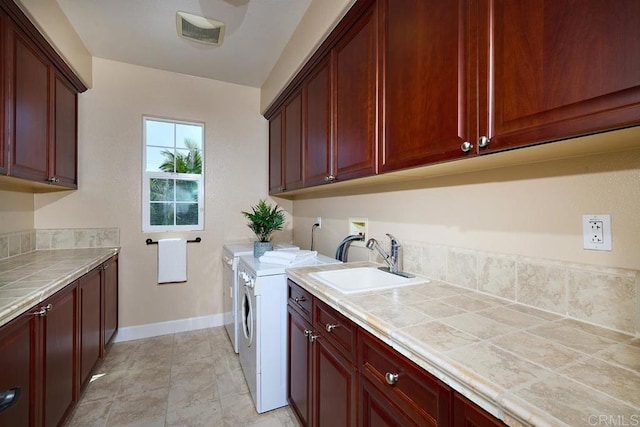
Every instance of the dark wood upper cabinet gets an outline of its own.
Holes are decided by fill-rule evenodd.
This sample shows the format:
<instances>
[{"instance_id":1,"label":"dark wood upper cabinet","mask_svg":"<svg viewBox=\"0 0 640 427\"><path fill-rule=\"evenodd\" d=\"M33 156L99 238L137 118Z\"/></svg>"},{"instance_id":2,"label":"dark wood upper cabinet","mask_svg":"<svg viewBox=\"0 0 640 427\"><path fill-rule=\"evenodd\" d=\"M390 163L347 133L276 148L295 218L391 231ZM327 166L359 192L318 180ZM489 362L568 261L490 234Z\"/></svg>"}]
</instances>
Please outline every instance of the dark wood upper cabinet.
<instances>
[{"instance_id":1,"label":"dark wood upper cabinet","mask_svg":"<svg viewBox=\"0 0 640 427\"><path fill-rule=\"evenodd\" d=\"M54 124L53 129L55 142L52 146L52 150L50 170L52 171L51 175L58 178L60 185L73 188L77 188L77 95L75 91L67 81L57 72L54 75L54 82L53 86L55 93L54 98L53 118Z\"/></svg>"},{"instance_id":2,"label":"dark wood upper cabinet","mask_svg":"<svg viewBox=\"0 0 640 427\"><path fill-rule=\"evenodd\" d=\"M283 116L282 112L277 112L269 121L269 193L278 193L284 191L283 168L283 128L282 126Z\"/></svg>"},{"instance_id":3,"label":"dark wood upper cabinet","mask_svg":"<svg viewBox=\"0 0 640 427\"><path fill-rule=\"evenodd\" d=\"M638 124L640 116L640 29L638 22L640 3L636 0L619 0L612 2L593 0L576 1L536 0L524 2L499 0L480 1L479 46L491 49L480 53L480 58L486 58L480 67L480 135L488 136L491 140L485 150L498 150L581 135Z\"/></svg>"},{"instance_id":4,"label":"dark wood upper cabinet","mask_svg":"<svg viewBox=\"0 0 640 427\"><path fill-rule=\"evenodd\" d=\"M329 59L325 59L305 82L303 86L303 120L304 136L303 140L304 146L304 186L312 186L332 181L332 149L331 126L331 84L330 63Z\"/></svg>"},{"instance_id":5,"label":"dark wood upper cabinet","mask_svg":"<svg viewBox=\"0 0 640 427\"><path fill-rule=\"evenodd\" d=\"M334 130L336 171L335 176L337 180L343 180L372 175L377 172L376 155L376 135L377 75L376 71L377 59L377 14L375 4L372 4L332 49L335 84L334 97Z\"/></svg>"},{"instance_id":6,"label":"dark wood upper cabinet","mask_svg":"<svg viewBox=\"0 0 640 427\"><path fill-rule=\"evenodd\" d=\"M21 30L14 26L7 26L6 40L7 44L6 55L6 66L10 67L6 81L9 87L5 90L13 95L8 98L7 106L5 110L9 117L9 138L6 142L10 144L10 162L9 171L10 175L35 181L45 182L49 176L49 137L50 121L49 116L50 68L47 58L39 52L36 46Z\"/></svg>"},{"instance_id":7,"label":"dark wood upper cabinet","mask_svg":"<svg viewBox=\"0 0 640 427\"><path fill-rule=\"evenodd\" d=\"M302 148L302 93L299 92L285 104L284 111L284 182L285 190L294 190L302 187L303 183L303 174L302 167L303 163Z\"/></svg>"},{"instance_id":8,"label":"dark wood upper cabinet","mask_svg":"<svg viewBox=\"0 0 640 427\"><path fill-rule=\"evenodd\" d=\"M461 144L475 135L475 130L472 126L474 118L467 109L470 102L470 91L475 88L474 82L467 81L470 72L468 39L469 35L467 0L442 1L438 0L379 0L381 18L380 75L382 92L380 106L382 140L380 146L380 173L457 158L467 154L461 151Z\"/></svg>"},{"instance_id":9,"label":"dark wood upper cabinet","mask_svg":"<svg viewBox=\"0 0 640 427\"><path fill-rule=\"evenodd\" d=\"M14 2L10 0L0 0L0 87L0 173L42 184L46 183L73 189L77 188L77 94L86 90L85 86L64 62ZM48 188L44 185L37 188Z\"/></svg>"}]
</instances>

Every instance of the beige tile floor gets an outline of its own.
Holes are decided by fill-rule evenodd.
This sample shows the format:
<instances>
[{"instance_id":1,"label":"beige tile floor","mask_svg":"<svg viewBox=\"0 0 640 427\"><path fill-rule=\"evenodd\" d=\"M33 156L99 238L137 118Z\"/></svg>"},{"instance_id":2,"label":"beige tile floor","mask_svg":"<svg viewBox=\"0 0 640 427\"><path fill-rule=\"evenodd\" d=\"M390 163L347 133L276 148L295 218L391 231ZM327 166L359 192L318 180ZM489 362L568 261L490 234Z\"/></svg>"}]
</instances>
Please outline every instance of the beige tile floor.
<instances>
[{"instance_id":1,"label":"beige tile floor","mask_svg":"<svg viewBox=\"0 0 640 427\"><path fill-rule=\"evenodd\" d=\"M227 427L246 426L275 427L298 427L298 422L289 407L281 408L262 414L256 412L241 369L238 357L234 352L223 328L219 327L113 344L104 359L95 370L94 377L81 396L74 412L69 418L68 427L99 427L134 426L138 427L185 426Z\"/></svg>"}]
</instances>

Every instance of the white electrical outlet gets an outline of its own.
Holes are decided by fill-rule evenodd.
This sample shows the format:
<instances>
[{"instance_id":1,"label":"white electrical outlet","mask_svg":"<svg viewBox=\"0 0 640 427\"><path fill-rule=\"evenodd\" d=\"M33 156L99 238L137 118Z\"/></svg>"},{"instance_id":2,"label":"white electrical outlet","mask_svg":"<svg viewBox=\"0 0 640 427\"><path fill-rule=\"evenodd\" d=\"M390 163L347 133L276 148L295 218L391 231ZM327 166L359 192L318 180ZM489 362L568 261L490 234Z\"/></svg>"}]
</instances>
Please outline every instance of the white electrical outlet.
<instances>
[{"instance_id":1,"label":"white electrical outlet","mask_svg":"<svg viewBox=\"0 0 640 427\"><path fill-rule=\"evenodd\" d=\"M320 229L322 228L322 219L319 215L316 220L316 224L318 224L317 228Z\"/></svg>"},{"instance_id":2,"label":"white electrical outlet","mask_svg":"<svg viewBox=\"0 0 640 427\"><path fill-rule=\"evenodd\" d=\"M583 215L583 245L584 249L601 250L612 251L611 223L611 215Z\"/></svg>"}]
</instances>

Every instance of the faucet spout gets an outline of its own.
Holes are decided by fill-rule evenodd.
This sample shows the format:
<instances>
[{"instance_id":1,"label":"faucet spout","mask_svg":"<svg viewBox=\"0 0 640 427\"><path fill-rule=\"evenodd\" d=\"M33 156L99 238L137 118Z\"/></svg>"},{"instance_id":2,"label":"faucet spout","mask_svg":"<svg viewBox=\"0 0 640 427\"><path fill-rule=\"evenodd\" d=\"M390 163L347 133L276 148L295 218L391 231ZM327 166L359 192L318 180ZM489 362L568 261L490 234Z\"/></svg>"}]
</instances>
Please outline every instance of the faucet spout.
<instances>
[{"instance_id":1,"label":"faucet spout","mask_svg":"<svg viewBox=\"0 0 640 427\"><path fill-rule=\"evenodd\" d=\"M394 273L398 273L398 250L400 246L396 239L391 236L392 235L387 234L391 240L391 253L388 255L380 245L376 239L372 238L369 239L366 244L366 248L370 250L376 250L380 255L389 268L389 272Z\"/></svg>"}]
</instances>

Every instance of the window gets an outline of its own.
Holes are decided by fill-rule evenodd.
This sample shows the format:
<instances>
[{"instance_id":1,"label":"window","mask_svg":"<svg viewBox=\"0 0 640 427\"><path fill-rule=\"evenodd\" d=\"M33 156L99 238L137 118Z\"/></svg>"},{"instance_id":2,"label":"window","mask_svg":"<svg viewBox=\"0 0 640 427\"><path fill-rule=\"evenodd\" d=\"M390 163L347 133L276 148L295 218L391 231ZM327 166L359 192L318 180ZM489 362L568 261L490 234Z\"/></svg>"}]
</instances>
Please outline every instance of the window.
<instances>
[{"instance_id":1,"label":"window","mask_svg":"<svg viewBox=\"0 0 640 427\"><path fill-rule=\"evenodd\" d=\"M143 158L143 231L159 231L202 230L204 213L203 190L203 150L204 124L144 117L143 124L144 151Z\"/></svg>"}]
</instances>

